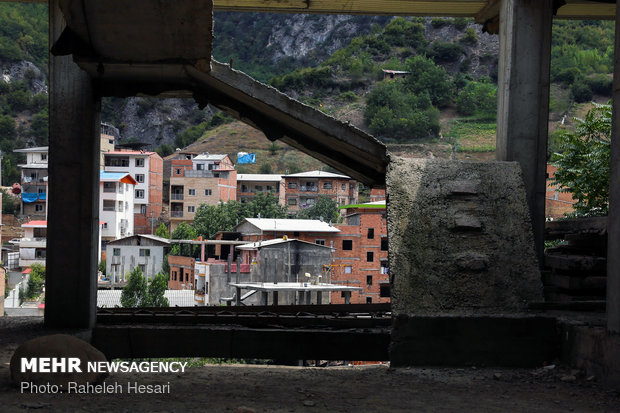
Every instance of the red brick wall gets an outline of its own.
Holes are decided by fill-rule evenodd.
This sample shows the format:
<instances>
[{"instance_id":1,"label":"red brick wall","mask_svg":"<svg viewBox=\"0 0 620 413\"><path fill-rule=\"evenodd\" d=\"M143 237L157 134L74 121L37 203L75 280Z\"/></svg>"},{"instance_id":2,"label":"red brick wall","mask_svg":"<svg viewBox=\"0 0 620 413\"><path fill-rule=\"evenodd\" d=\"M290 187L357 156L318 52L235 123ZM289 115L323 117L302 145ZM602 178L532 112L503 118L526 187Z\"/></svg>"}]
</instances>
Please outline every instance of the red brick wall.
<instances>
[{"instance_id":1,"label":"red brick wall","mask_svg":"<svg viewBox=\"0 0 620 413\"><path fill-rule=\"evenodd\" d=\"M168 255L168 262L170 270L168 285L168 289L178 290L183 289L182 284L185 284L185 289L188 289L188 285L194 283L194 273L195 259L190 257L176 256Z\"/></svg>"}]
</instances>

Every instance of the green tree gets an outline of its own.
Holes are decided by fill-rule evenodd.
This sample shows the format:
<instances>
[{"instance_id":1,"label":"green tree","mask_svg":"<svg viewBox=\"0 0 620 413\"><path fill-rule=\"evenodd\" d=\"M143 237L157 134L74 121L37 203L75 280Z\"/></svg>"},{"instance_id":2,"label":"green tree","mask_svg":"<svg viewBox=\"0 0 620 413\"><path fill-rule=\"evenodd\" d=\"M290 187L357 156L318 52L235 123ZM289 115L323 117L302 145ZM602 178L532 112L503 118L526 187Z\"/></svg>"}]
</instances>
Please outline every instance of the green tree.
<instances>
[{"instance_id":1,"label":"green tree","mask_svg":"<svg viewBox=\"0 0 620 413\"><path fill-rule=\"evenodd\" d=\"M129 279L127 284L123 289L121 295L121 303L122 307L129 308L144 307L143 303L145 302L147 294L147 283L139 267L135 267L129 275Z\"/></svg>"},{"instance_id":2,"label":"green tree","mask_svg":"<svg viewBox=\"0 0 620 413\"><path fill-rule=\"evenodd\" d=\"M456 101L457 112L463 115L468 116L476 114L485 118L491 119L496 117L497 109L497 90L496 86L490 83L472 81L467 84L459 94Z\"/></svg>"},{"instance_id":3,"label":"green tree","mask_svg":"<svg viewBox=\"0 0 620 413\"><path fill-rule=\"evenodd\" d=\"M100 261L98 265L98 271L102 273L104 276L106 273L106 259L104 259Z\"/></svg>"},{"instance_id":4,"label":"green tree","mask_svg":"<svg viewBox=\"0 0 620 413\"><path fill-rule=\"evenodd\" d=\"M24 299L34 299L40 296L43 290L43 285L45 281L46 269L42 264L33 264L30 266L31 272L27 284L27 288L24 295Z\"/></svg>"},{"instance_id":5,"label":"green tree","mask_svg":"<svg viewBox=\"0 0 620 413\"><path fill-rule=\"evenodd\" d=\"M418 55L412 58L407 59L405 63L406 70L412 73L405 79L405 87L411 92L417 95L427 92L434 106L442 107L450 103L452 99L451 85L447 74L445 70L426 57Z\"/></svg>"},{"instance_id":6,"label":"green tree","mask_svg":"<svg viewBox=\"0 0 620 413\"><path fill-rule=\"evenodd\" d=\"M608 211L610 167L611 105L597 105L587 113L583 120L579 120L575 132L565 132L559 136L559 151L552 156L552 162L558 168L552 181L559 184L562 191L571 192L577 201L574 207L576 216L593 216L606 215Z\"/></svg>"},{"instance_id":7,"label":"green tree","mask_svg":"<svg viewBox=\"0 0 620 413\"><path fill-rule=\"evenodd\" d=\"M243 218L255 218L259 216L262 218L286 218L286 209L284 206L280 205L278 196L270 192L266 193L259 193L250 201L243 204L240 211L239 222Z\"/></svg>"},{"instance_id":8,"label":"green tree","mask_svg":"<svg viewBox=\"0 0 620 413\"><path fill-rule=\"evenodd\" d=\"M338 203L329 196L321 195L313 206L301 210L298 214L298 218L305 219L321 219L324 221L337 223L339 218L338 207Z\"/></svg>"},{"instance_id":9,"label":"green tree","mask_svg":"<svg viewBox=\"0 0 620 413\"><path fill-rule=\"evenodd\" d=\"M236 201L231 201L215 205L209 205L203 204L198 207L194 218L193 227L197 235L200 235L206 238L211 238L219 231L225 231L230 229L237 224L240 219L241 213L243 207L241 203Z\"/></svg>"},{"instance_id":10,"label":"green tree","mask_svg":"<svg viewBox=\"0 0 620 413\"><path fill-rule=\"evenodd\" d=\"M177 239L184 240L191 240L197 238L198 234L193 226L191 226L184 222L182 222L172 233L170 237L173 240ZM196 255L198 251L198 247L194 245L184 244L173 244L170 251L170 255L175 255L190 256L192 257Z\"/></svg>"},{"instance_id":11,"label":"green tree","mask_svg":"<svg viewBox=\"0 0 620 413\"><path fill-rule=\"evenodd\" d=\"M155 234L156 235L163 238L170 238L170 237L167 226L163 223L161 223L159 227L156 229Z\"/></svg>"},{"instance_id":12,"label":"green tree","mask_svg":"<svg viewBox=\"0 0 620 413\"><path fill-rule=\"evenodd\" d=\"M145 307L169 307L169 301L164 295L167 288L168 276L165 274L160 272L153 278L148 286L144 304Z\"/></svg>"}]
</instances>

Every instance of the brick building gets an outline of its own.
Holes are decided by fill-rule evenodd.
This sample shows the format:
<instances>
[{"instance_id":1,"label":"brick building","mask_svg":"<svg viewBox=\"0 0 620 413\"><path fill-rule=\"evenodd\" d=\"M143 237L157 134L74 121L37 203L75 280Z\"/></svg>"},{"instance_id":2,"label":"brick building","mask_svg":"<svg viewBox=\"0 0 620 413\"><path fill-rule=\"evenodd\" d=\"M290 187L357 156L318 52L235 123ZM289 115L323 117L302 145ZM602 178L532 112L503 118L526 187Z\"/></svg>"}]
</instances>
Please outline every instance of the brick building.
<instances>
[{"instance_id":1,"label":"brick building","mask_svg":"<svg viewBox=\"0 0 620 413\"><path fill-rule=\"evenodd\" d=\"M358 200L358 182L345 175L321 171L310 171L294 174L287 175L283 176L286 193L285 196L287 209L292 213L314 205L318 197L322 195L328 196L333 199L340 205L355 204Z\"/></svg>"},{"instance_id":2,"label":"brick building","mask_svg":"<svg viewBox=\"0 0 620 413\"><path fill-rule=\"evenodd\" d=\"M162 211L163 179L163 160L156 152L125 150L116 150L104 153L104 171L109 172L123 172L128 173L136 180L134 199L134 234L153 234L154 221L160 218Z\"/></svg>"},{"instance_id":3,"label":"brick building","mask_svg":"<svg viewBox=\"0 0 620 413\"><path fill-rule=\"evenodd\" d=\"M168 264L170 268L170 275L168 283L168 289L178 290L185 289L193 289L194 280L195 258L189 257L168 255Z\"/></svg>"},{"instance_id":4,"label":"brick building","mask_svg":"<svg viewBox=\"0 0 620 413\"><path fill-rule=\"evenodd\" d=\"M281 175L273 174L237 174L237 199L241 202L251 201L257 194L271 192L278 198L280 205L285 205L285 189L284 180Z\"/></svg>"},{"instance_id":5,"label":"brick building","mask_svg":"<svg viewBox=\"0 0 620 413\"><path fill-rule=\"evenodd\" d=\"M172 159L171 164L170 193L169 197L170 227L171 233L182 222L192 222L196 211L201 204L216 205L221 202L227 202L231 200L236 200L237 188L237 174L233 164L228 155L204 154L187 159Z\"/></svg>"}]
</instances>

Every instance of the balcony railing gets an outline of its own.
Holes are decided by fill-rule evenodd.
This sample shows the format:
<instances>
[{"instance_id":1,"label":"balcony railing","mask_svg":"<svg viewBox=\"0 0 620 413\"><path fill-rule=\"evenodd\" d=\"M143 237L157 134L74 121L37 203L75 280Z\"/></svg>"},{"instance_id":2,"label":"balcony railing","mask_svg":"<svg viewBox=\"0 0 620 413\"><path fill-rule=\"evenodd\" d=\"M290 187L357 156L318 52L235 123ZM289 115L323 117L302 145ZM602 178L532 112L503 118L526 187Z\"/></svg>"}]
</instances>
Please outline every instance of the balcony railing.
<instances>
[{"instance_id":1,"label":"balcony railing","mask_svg":"<svg viewBox=\"0 0 620 413\"><path fill-rule=\"evenodd\" d=\"M176 194L174 193L170 195L171 200L182 200L184 199L184 195L182 194Z\"/></svg>"},{"instance_id":2,"label":"balcony railing","mask_svg":"<svg viewBox=\"0 0 620 413\"><path fill-rule=\"evenodd\" d=\"M105 187L104 185L103 192L106 193L114 193L116 192L116 188L114 187Z\"/></svg>"},{"instance_id":3,"label":"balcony railing","mask_svg":"<svg viewBox=\"0 0 620 413\"><path fill-rule=\"evenodd\" d=\"M318 192L318 187L316 186L300 186L300 191L305 192Z\"/></svg>"},{"instance_id":4,"label":"balcony railing","mask_svg":"<svg viewBox=\"0 0 620 413\"><path fill-rule=\"evenodd\" d=\"M175 217L180 218L178 217L183 217L183 211L170 211L170 215L171 217Z\"/></svg>"},{"instance_id":5,"label":"balcony railing","mask_svg":"<svg viewBox=\"0 0 620 413\"><path fill-rule=\"evenodd\" d=\"M214 176L213 171L205 170L186 170L185 173L185 177L196 178L213 178Z\"/></svg>"}]
</instances>

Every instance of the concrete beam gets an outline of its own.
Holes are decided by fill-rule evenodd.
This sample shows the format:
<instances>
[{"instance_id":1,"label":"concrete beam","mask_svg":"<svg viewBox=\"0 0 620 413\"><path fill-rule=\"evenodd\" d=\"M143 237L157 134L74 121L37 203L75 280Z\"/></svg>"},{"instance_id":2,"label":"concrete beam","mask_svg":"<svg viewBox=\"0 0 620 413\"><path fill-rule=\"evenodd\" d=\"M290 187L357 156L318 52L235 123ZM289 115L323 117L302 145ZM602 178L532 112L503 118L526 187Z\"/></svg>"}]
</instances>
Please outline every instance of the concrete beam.
<instances>
[{"instance_id":1,"label":"concrete beam","mask_svg":"<svg viewBox=\"0 0 620 413\"><path fill-rule=\"evenodd\" d=\"M607 223L608 239L607 268L607 327L610 332L620 333L620 254L617 253L620 249L620 6L617 10L615 40L614 77L613 82L613 103L612 126L610 171L609 210Z\"/></svg>"},{"instance_id":2,"label":"concrete beam","mask_svg":"<svg viewBox=\"0 0 620 413\"><path fill-rule=\"evenodd\" d=\"M500 39L498 97L497 146L496 155L498 161L517 161L521 166L526 189L527 202L532 220L536 251L540 265L543 261L546 175L546 153L547 147L551 44L551 31L553 7L553 0L502 0L500 11Z\"/></svg>"},{"instance_id":3,"label":"concrete beam","mask_svg":"<svg viewBox=\"0 0 620 413\"><path fill-rule=\"evenodd\" d=\"M95 324L97 284L96 280L98 231L99 163L100 100L95 94L90 77L74 64L71 57L50 57L50 78L49 195L46 277L46 298L45 323L48 328L90 328ZM64 26L63 16L58 6L59 0L50 1L50 45L58 38Z\"/></svg>"}]
</instances>

